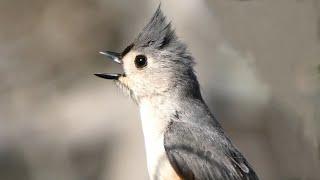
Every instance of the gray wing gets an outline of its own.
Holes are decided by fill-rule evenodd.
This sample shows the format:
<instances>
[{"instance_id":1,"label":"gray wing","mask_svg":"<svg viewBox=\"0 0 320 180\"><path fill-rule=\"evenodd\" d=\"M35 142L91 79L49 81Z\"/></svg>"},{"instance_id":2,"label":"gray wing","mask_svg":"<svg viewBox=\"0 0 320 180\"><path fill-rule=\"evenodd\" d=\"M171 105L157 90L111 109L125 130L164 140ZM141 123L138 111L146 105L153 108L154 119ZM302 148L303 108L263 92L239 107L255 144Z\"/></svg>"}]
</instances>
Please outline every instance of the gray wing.
<instances>
[{"instance_id":1,"label":"gray wing","mask_svg":"<svg viewBox=\"0 0 320 180\"><path fill-rule=\"evenodd\" d=\"M164 143L166 153L171 164L177 173L185 180L211 180L215 179L234 180L258 180L258 178L246 160L237 149L233 147L229 139L225 136L220 128L206 126L202 127L198 125L186 122L172 121L165 132Z\"/></svg>"}]
</instances>

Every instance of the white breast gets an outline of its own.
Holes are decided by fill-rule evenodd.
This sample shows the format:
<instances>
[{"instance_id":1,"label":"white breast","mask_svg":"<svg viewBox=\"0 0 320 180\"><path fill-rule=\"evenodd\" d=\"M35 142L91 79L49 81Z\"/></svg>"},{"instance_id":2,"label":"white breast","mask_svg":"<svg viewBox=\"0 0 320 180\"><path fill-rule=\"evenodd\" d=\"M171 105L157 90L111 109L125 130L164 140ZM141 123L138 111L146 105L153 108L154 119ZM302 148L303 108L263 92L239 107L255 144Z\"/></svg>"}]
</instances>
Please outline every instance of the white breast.
<instances>
[{"instance_id":1,"label":"white breast","mask_svg":"<svg viewBox=\"0 0 320 180\"><path fill-rule=\"evenodd\" d=\"M170 166L171 167L166 155L164 147L164 132L169 120L165 118L165 114L164 116L159 109L155 109L149 101L144 101L140 103L140 113L141 117L142 125L145 141L145 145L147 156L147 164L149 173L151 180L154 179L155 175L161 176L161 170ZM158 179L162 179L160 176Z\"/></svg>"}]
</instances>

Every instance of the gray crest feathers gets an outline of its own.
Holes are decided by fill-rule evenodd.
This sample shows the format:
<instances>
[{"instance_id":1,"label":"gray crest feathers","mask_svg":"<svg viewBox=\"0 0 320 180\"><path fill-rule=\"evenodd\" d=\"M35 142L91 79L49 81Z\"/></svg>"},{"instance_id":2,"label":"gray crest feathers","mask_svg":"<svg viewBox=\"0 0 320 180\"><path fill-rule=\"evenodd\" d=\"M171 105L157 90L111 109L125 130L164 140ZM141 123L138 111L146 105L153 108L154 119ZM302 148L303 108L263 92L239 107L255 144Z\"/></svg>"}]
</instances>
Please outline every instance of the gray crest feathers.
<instances>
[{"instance_id":1,"label":"gray crest feathers","mask_svg":"<svg viewBox=\"0 0 320 180\"><path fill-rule=\"evenodd\" d=\"M153 16L149 22L143 29L135 40L134 44L136 48L140 48L149 47L160 50L168 46L173 42L177 40L177 38L174 31L171 27L171 23L168 23L161 9L160 4Z\"/></svg>"}]
</instances>

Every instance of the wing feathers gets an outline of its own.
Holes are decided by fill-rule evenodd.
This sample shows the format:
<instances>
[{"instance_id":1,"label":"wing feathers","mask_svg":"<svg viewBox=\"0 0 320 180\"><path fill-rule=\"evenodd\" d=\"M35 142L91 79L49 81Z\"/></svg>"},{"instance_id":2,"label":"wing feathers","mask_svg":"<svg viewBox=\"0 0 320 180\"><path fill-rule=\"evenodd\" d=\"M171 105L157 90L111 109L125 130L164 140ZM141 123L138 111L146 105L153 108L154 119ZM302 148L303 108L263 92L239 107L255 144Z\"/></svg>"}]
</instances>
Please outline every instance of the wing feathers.
<instances>
[{"instance_id":1,"label":"wing feathers","mask_svg":"<svg viewBox=\"0 0 320 180\"><path fill-rule=\"evenodd\" d=\"M177 173L185 180L211 180L215 179L238 180L257 180L258 178L245 159L238 150L234 148L228 139L221 131L217 130L213 127L195 127L195 125L182 122L173 121L168 127L167 131L165 132L164 143L165 148L169 161Z\"/></svg>"}]
</instances>

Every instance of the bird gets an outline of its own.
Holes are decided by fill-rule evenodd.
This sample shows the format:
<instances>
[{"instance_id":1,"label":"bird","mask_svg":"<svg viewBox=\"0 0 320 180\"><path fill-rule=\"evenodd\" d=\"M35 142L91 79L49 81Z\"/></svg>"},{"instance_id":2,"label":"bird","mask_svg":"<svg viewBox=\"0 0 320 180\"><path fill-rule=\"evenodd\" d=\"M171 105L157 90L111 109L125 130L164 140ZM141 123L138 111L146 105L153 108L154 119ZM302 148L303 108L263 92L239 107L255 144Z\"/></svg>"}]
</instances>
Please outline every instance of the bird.
<instances>
[{"instance_id":1,"label":"bird","mask_svg":"<svg viewBox=\"0 0 320 180\"><path fill-rule=\"evenodd\" d=\"M159 5L151 19L134 40L120 53L109 51L99 52L123 67L123 73L95 73L98 77L111 80L131 98L139 107L146 152L148 173L151 180L249 180L258 180L258 176L246 159L233 144L209 109L202 97L198 80L194 69L195 61L185 43L181 41Z\"/></svg>"}]
</instances>

